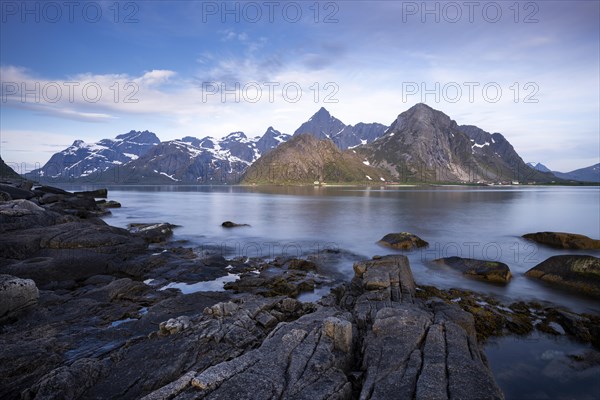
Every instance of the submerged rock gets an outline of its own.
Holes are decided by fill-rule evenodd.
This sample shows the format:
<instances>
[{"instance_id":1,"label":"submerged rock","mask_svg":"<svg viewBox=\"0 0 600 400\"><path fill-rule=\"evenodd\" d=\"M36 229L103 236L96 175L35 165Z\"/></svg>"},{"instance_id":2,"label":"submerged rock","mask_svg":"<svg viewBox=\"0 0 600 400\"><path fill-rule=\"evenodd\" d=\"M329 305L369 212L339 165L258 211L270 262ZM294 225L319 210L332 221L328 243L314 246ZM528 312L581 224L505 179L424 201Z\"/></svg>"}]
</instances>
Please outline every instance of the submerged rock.
<instances>
[{"instance_id":1,"label":"submerged rock","mask_svg":"<svg viewBox=\"0 0 600 400\"><path fill-rule=\"evenodd\" d=\"M587 255L561 255L551 257L526 272L526 276L539 279L565 287L573 289L581 293L600 297L600 258Z\"/></svg>"},{"instance_id":2,"label":"submerged rock","mask_svg":"<svg viewBox=\"0 0 600 400\"><path fill-rule=\"evenodd\" d=\"M247 224L241 224L235 223L231 221L226 221L222 223L221 226L225 228L242 227L248 227L251 225Z\"/></svg>"},{"instance_id":3,"label":"submerged rock","mask_svg":"<svg viewBox=\"0 0 600 400\"><path fill-rule=\"evenodd\" d=\"M560 249L578 249L587 250L600 249L600 240L595 240L583 235L570 233L558 232L538 232L536 233L531 233L523 235L523 238L531 240L537 243Z\"/></svg>"},{"instance_id":4,"label":"submerged rock","mask_svg":"<svg viewBox=\"0 0 600 400\"><path fill-rule=\"evenodd\" d=\"M416 248L420 248L425 247L429 245L426 241L415 235L407 232L403 232L399 233L390 233L386 235L381 239L377 243L384 246L396 249L405 250L412 250Z\"/></svg>"},{"instance_id":5,"label":"submerged rock","mask_svg":"<svg viewBox=\"0 0 600 400\"><path fill-rule=\"evenodd\" d=\"M433 262L440 265L444 265L462 272L464 275L485 281L505 284L509 282L512 276L510 269L506 264L499 262L464 258L458 257L449 257L434 260Z\"/></svg>"}]
</instances>

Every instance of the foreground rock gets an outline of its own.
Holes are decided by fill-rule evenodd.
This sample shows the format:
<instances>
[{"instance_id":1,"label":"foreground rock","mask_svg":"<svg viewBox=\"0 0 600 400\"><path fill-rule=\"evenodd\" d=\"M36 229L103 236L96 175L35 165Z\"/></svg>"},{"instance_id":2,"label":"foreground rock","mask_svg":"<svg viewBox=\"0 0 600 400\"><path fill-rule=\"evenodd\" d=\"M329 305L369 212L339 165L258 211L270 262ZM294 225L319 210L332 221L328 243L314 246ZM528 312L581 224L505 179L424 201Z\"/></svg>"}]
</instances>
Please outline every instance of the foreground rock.
<instances>
[{"instance_id":1,"label":"foreground rock","mask_svg":"<svg viewBox=\"0 0 600 400\"><path fill-rule=\"evenodd\" d=\"M323 299L314 311L306 313L296 320L276 326L259 347L236 357L224 357L223 361L203 370L191 368L166 385L150 394L147 398L214 399L245 398L277 399L284 398L309 399L349 399L430 398L497 399L503 398L478 348L473 317L456 306L438 302L425 303L416 298L415 284L406 257L394 256L354 264L355 276L350 285ZM263 326L270 326L273 319L281 320L281 311L299 308L293 299L284 299L281 310L256 319L265 322ZM225 303L212 306L210 315L227 315L233 311L239 313L242 308Z\"/></svg>"},{"instance_id":2,"label":"foreground rock","mask_svg":"<svg viewBox=\"0 0 600 400\"><path fill-rule=\"evenodd\" d=\"M434 260L433 262L440 265L444 265L457 270L461 272L465 275L473 278L489 282L505 284L509 282L512 276L510 269L506 264L499 262L464 258L458 257L449 257Z\"/></svg>"},{"instance_id":3,"label":"foreground rock","mask_svg":"<svg viewBox=\"0 0 600 400\"><path fill-rule=\"evenodd\" d=\"M412 250L416 248L420 248L425 247L429 245L426 241L415 235L407 232L403 232L399 233L391 233L386 235L380 240L377 243L384 246L396 249L405 250Z\"/></svg>"},{"instance_id":4,"label":"foreground rock","mask_svg":"<svg viewBox=\"0 0 600 400\"><path fill-rule=\"evenodd\" d=\"M37 304L39 292L34 282L28 279L22 279L9 275L2 274L0 277L0 321L12 318L22 311Z\"/></svg>"},{"instance_id":5,"label":"foreground rock","mask_svg":"<svg viewBox=\"0 0 600 400\"><path fill-rule=\"evenodd\" d=\"M539 279L568 288L573 289L581 293L600 297L600 258L583 255L563 255L551 257L526 272L526 276Z\"/></svg>"},{"instance_id":6,"label":"foreground rock","mask_svg":"<svg viewBox=\"0 0 600 400\"><path fill-rule=\"evenodd\" d=\"M593 250L600 249L600 240L595 240L583 235L570 233L556 232L538 232L536 233L531 233L523 235L523 238L533 241L537 243L560 249L570 249Z\"/></svg>"}]
</instances>

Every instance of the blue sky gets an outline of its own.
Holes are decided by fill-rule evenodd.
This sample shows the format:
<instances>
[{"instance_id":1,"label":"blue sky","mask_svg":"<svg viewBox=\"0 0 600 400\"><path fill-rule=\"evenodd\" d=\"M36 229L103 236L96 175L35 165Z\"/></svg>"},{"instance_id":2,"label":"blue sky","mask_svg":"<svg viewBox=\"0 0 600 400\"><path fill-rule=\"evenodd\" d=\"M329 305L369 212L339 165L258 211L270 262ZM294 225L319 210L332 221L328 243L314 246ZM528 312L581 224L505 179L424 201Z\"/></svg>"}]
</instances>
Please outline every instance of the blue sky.
<instances>
[{"instance_id":1,"label":"blue sky","mask_svg":"<svg viewBox=\"0 0 600 400\"><path fill-rule=\"evenodd\" d=\"M322 106L345 123L374 122L390 124L399 113L422 101L464 124L473 124L491 132L502 132L526 161L541 161L552 169L566 171L599 163L600 154L600 9L598 1L476 2L337 1L255 2L131 1L60 2L34 1L2 1L0 12L0 74L1 85L0 156L13 167L31 169L79 138L91 142L133 130L153 130L163 141L189 135L220 137L237 130L251 136L262 135L269 126L290 134Z\"/></svg>"}]
</instances>

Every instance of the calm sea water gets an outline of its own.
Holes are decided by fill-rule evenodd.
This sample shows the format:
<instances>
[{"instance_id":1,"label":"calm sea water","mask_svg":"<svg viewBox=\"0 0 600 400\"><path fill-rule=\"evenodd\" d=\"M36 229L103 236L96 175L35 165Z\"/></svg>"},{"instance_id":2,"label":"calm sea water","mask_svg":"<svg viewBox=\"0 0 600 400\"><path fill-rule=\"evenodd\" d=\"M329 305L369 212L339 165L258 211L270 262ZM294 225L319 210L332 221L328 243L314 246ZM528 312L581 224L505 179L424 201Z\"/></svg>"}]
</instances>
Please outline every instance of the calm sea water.
<instances>
[{"instance_id":1,"label":"calm sea water","mask_svg":"<svg viewBox=\"0 0 600 400\"><path fill-rule=\"evenodd\" d=\"M111 224L124 227L131 222L169 222L182 226L175 230L175 239L184 239L197 249L218 247L226 256L259 256L272 257L282 255L304 256L326 248L338 248L368 257L396 252L376 244L386 233L407 231L418 235L431 244L428 248L407 253L417 283L447 288L456 287L491 293L510 301L521 299L546 301L563 305L575 310L600 312L600 302L552 287L524 276L525 272L550 256L561 254L596 254L600 252L555 250L536 245L519 237L525 233L541 231L561 231L585 234L593 238L600 238L600 187L513 187L509 188L439 187L364 188L350 187L231 187L181 186L141 187L109 187L109 197L122 203L124 208L114 209L106 221ZM453 255L506 262L515 276L507 286L496 286L466 278L455 272L430 263L433 259ZM352 278L352 262L343 262L336 266L342 277ZM224 229L219 225L226 220L252 225L244 228Z\"/></svg>"},{"instance_id":2,"label":"calm sea water","mask_svg":"<svg viewBox=\"0 0 600 400\"><path fill-rule=\"evenodd\" d=\"M109 187L109 197L124 205L105 220L110 224L123 227L132 222L168 222L181 225L175 232L174 240L185 240L197 250L218 248L227 256L258 256L273 257L283 255L305 256L325 248L340 248L366 258L395 252L375 243L387 233L407 231L417 234L431 244L428 249L407 253L417 283L446 288L457 287L495 295L507 301L534 300L562 305L579 312L600 313L600 301L555 288L524 276L525 272L550 256L561 254L595 254L600 252L555 250L535 245L519 237L525 233L541 231L567 231L600 239L600 188L596 187L414 187L383 188L327 187L164 187ZM595 398L599 389L597 379L598 367L583 369L572 366L568 354L581 354L591 348L563 337L555 338L535 333L527 337L509 337L492 340L485 347L490 366L508 399L541 398ZM468 279L455 272L432 264L431 260L452 255L502 261L509 265L514 277L507 286L497 286ZM335 266L341 278L351 279L352 261L343 261ZM226 220L250 224L249 228L224 229L219 225Z\"/></svg>"}]
</instances>

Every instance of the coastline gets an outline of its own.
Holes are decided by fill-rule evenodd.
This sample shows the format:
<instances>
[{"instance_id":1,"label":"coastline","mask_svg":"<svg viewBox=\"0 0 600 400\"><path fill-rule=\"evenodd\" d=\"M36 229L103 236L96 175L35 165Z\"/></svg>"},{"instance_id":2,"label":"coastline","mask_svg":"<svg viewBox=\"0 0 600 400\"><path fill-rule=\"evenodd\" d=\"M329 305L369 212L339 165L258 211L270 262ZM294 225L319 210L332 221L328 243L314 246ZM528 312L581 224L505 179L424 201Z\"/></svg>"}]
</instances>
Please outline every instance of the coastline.
<instances>
[{"instance_id":1,"label":"coastline","mask_svg":"<svg viewBox=\"0 0 600 400\"><path fill-rule=\"evenodd\" d=\"M326 369L336 379L338 392L347 396L366 390L385 390L370 382L368 377L405 370L410 364L401 363L386 368L367 355L381 352L384 337L396 337L398 329L407 329L399 312L408 312L415 321L425 321L428 330L421 332L406 331L407 335L426 339L410 347L389 348L390 354L409 354L408 361L418 362L415 351L433 356L438 352L420 345L436 340L439 326L449 327L478 349L488 338L510 334L525 335L535 331L585 340L584 328L592 334L587 341L597 340L598 321L592 318L532 304L502 304L480 294L421 287L415 284L408 260L399 255L358 262L354 265L355 276L351 283L333 282L324 266L327 257L338 257L339 253L316 254L309 260L267 260L225 259L217 255L197 254L191 249L169 240L173 227L153 222L135 231L111 227L98 219L107 212L84 196L65 195L62 199L38 205L29 200L12 203L11 212L3 214L4 238L11 238L3 248L3 257L19 255L9 266L11 272L21 270L25 280L32 279L40 292L36 304L20 311L1 325L4 371L7 398L22 392L30 396L51 391L58 393L76 390L79 395L117 397L155 394L210 393L215 390L240 390L233 382L214 382L210 371L225 371L228 375L249 360L262 360L268 350L280 356L305 357L305 352L285 353L284 341L297 331L308 332L300 342L323 348L324 354L337 360ZM487 364L464 364L465 372L477 365L479 383L475 384L475 376L457 375L455 379L466 379L473 384L469 396L502 397ZM183 293L176 289L163 289L170 283L212 282L230 274L238 275L239 280L226 284L225 291ZM333 286L332 293L315 302L301 302L296 299L300 293L309 292L323 286ZM47 343L47 358L26 376L18 374L24 365L33 365L39 356L32 357L40 343ZM130 368L150 355L155 359L143 369L149 375L142 379L131 376ZM282 374L290 365L275 363L264 367L273 377ZM52 237L48 243L31 254L32 248L21 245L46 237ZM227 338L242 321L248 327ZM377 325L391 323L395 330L378 330ZM314 396L325 395L329 389L321 386ZM20 223L15 229L7 230L7 222ZM37 202L54 199L45 192ZM282 391L293 390L293 384L285 382ZM219 337L225 341L215 344L211 341ZM580 325L583 317L591 322ZM53 377L69 375L58 381Z\"/></svg>"}]
</instances>

